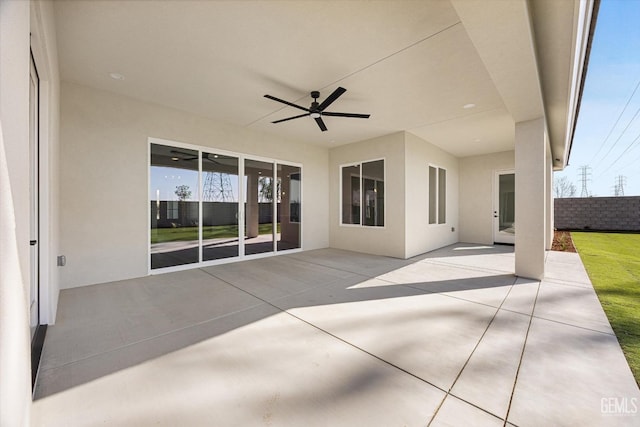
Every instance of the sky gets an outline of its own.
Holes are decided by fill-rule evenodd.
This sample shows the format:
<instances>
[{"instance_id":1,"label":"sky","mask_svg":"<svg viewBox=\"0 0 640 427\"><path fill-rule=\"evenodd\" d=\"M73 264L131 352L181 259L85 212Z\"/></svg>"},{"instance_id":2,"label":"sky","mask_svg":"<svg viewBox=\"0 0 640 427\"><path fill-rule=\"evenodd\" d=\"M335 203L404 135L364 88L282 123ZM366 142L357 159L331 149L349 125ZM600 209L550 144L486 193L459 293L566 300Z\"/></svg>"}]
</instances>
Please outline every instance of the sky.
<instances>
[{"instance_id":1,"label":"sky","mask_svg":"<svg viewBox=\"0 0 640 427\"><path fill-rule=\"evenodd\" d=\"M582 193L582 166L588 166L587 172L586 190L590 196L612 196L618 183L623 182L622 190L625 196L640 195L640 0L602 0L600 6L589 62L584 91L568 166L561 172L555 172L555 180L565 175L576 187L576 196L580 197Z\"/></svg>"}]
</instances>

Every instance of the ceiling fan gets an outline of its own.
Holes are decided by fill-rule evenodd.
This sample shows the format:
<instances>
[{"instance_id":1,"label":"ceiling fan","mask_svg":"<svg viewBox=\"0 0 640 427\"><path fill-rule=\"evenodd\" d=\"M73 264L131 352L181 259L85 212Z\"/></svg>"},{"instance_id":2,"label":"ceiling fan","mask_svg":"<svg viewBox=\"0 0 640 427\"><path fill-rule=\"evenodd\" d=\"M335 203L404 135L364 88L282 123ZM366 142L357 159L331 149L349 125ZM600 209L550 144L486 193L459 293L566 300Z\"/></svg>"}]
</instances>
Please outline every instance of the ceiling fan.
<instances>
[{"instance_id":1,"label":"ceiling fan","mask_svg":"<svg viewBox=\"0 0 640 427\"><path fill-rule=\"evenodd\" d=\"M339 86L334 92L325 99L322 103L318 103L317 99L321 96L319 91L314 91L310 92L310 95L313 100L310 107L306 108L270 95L264 95L264 97L290 106L304 111L306 113L291 117L271 122L274 124L299 118L309 116L315 120L321 130L326 132L327 128L321 116L336 117L363 118L369 118L370 114L343 113L323 111L347 90Z\"/></svg>"},{"instance_id":2,"label":"ceiling fan","mask_svg":"<svg viewBox=\"0 0 640 427\"><path fill-rule=\"evenodd\" d=\"M186 153L182 151L172 150L169 152L173 155L172 160L176 161L180 160L187 161L191 161L198 160L199 156L198 155L194 155L190 153ZM202 153L202 157L203 161L206 160L216 164L220 164L221 163L210 158L211 154L207 153ZM214 155L214 158L218 158L218 155ZM177 156L180 155L180 157Z\"/></svg>"}]
</instances>

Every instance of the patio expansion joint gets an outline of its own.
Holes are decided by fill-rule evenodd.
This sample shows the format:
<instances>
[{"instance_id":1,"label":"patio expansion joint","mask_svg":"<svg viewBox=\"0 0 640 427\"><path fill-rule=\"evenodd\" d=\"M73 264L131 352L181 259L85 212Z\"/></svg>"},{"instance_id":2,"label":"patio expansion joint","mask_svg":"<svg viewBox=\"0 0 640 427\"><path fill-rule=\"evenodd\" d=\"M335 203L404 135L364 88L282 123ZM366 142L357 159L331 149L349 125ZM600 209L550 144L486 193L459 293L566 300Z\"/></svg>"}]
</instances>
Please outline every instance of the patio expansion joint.
<instances>
[{"instance_id":1,"label":"patio expansion joint","mask_svg":"<svg viewBox=\"0 0 640 427\"><path fill-rule=\"evenodd\" d=\"M516 278L514 278L514 282L498 307L491 307L496 309L492 317L473 349L469 354L465 362L447 391L446 394L436 409L431 419L427 425L429 427L435 419L438 413L448 396L452 396L486 413L503 421L506 426L508 411L504 418L497 415L456 395L451 392L460 377L469 363L474 354L500 311L502 306L507 299L516 283Z\"/></svg>"},{"instance_id":2,"label":"patio expansion joint","mask_svg":"<svg viewBox=\"0 0 640 427\"><path fill-rule=\"evenodd\" d=\"M534 315L533 314L532 318L546 321L565 326L580 329L586 331L612 336L616 336L614 332L606 332L599 330L569 323L540 316Z\"/></svg>"},{"instance_id":3,"label":"patio expansion joint","mask_svg":"<svg viewBox=\"0 0 640 427\"><path fill-rule=\"evenodd\" d=\"M287 315L323 333L381 362L406 374L432 387L445 393L447 393L447 391L440 387L417 375L370 352L334 334L294 314L275 305L271 302L253 294L207 271L206 273L217 279L222 281L235 288L262 301L266 304Z\"/></svg>"},{"instance_id":4,"label":"patio expansion joint","mask_svg":"<svg viewBox=\"0 0 640 427\"><path fill-rule=\"evenodd\" d=\"M530 316L529 322L522 347L520 358L516 372L507 410L506 414L504 418L504 427L508 424L513 424L508 421L511 408L513 401L513 395L514 395L518 380L518 378L522 364L532 323L541 285L541 282L538 282L538 286L536 292L536 294Z\"/></svg>"},{"instance_id":5,"label":"patio expansion joint","mask_svg":"<svg viewBox=\"0 0 640 427\"><path fill-rule=\"evenodd\" d=\"M119 346L100 352L91 354L62 364L41 369L40 372L46 372L58 369L98 357L112 353L160 338L196 327L204 325L211 322L217 321L226 317L234 315L254 309L264 304L263 301L245 308L214 317L179 328L168 331L123 345Z\"/></svg>"},{"instance_id":6,"label":"patio expansion joint","mask_svg":"<svg viewBox=\"0 0 640 427\"><path fill-rule=\"evenodd\" d=\"M573 281L561 279L547 278L546 277L542 279L543 283L553 284L554 285L563 286L582 289L593 289L593 285L590 283Z\"/></svg>"},{"instance_id":7,"label":"patio expansion joint","mask_svg":"<svg viewBox=\"0 0 640 427\"><path fill-rule=\"evenodd\" d=\"M459 263L441 261L430 259L425 259L417 262L428 264L432 264L442 266L450 267L454 267L460 269L469 271L478 272L497 274L513 274L513 272L504 270L492 269L472 266L457 264Z\"/></svg>"},{"instance_id":8,"label":"patio expansion joint","mask_svg":"<svg viewBox=\"0 0 640 427\"><path fill-rule=\"evenodd\" d=\"M315 262L306 259L292 258L298 261L312 265L319 266L347 273L353 274L364 277L370 279L377 278L377 276L368 275L363 273L350 270L347 269L321 263ZM410 264L406 264L398 268L400 268Z\"/></svg>"}]
</instances>

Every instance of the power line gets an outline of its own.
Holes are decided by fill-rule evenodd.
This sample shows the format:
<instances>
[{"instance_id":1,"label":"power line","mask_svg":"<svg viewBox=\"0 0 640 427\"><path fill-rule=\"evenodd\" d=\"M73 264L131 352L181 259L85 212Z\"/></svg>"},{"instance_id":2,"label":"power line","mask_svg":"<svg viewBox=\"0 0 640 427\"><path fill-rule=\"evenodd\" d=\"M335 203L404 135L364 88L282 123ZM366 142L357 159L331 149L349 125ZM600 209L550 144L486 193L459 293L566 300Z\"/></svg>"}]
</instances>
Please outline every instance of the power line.
<instances>
[{"instance_id":1,"label":"power line","mask_svg":"<svg viewBox=\"0 0 640 427\"><path fill-rule=\"evenodd\" d=\"M638 135L626 148L606 169L599 175L599 177L601 176L610 169L632 148L633 144L639 140L640 140L640 134L638 134Z\"/></svg>"},{"instance_id":2,"label":"power line","mask_svg":"<svg viewBox=\"0 0 640 427\"><path fill-rule=\"evenodd\" d=\"M610 137L620 120L627 108L631 100L640 86L640 79L638 82L629 98L628 98L624 107L620 113L614 124L611 128L607 136L598 149L591 160L593 162L604 146Z\"/></svg>"},{"instance_id":3,"label":"power line","mask_svg":"<svg viewBox=\"0 0 640 427\"><path fill-rule=\"evenodd\" d=\"M595 167L597 167L611 152L615 147L635 119L638 115L640 112L640 107L639 107L632 118L631 119L618 137L614 143L603 157L601 157ZM602 174L598 175L602 177Z\"/></svg>"}]
</instances>

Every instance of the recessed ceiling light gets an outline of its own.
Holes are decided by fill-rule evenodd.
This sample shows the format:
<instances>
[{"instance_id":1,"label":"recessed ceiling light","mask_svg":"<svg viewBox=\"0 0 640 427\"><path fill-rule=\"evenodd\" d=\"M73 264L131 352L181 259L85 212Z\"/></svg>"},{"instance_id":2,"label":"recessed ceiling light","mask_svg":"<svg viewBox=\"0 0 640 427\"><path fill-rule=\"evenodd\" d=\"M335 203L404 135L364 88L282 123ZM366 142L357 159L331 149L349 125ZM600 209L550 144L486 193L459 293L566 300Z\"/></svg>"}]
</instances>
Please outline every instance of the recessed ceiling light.
<instances>
[{"instance_id":1,"label":"recessed ceiling light","mask_svg":"<svg viewBox=\"0 0 640 427\"><path fill-rule=\"evenodd\" d=\"M171 160L176 161L180 160L179 159L178 157L172 157Z\"/></svg>"},{"instance_id":2,"label":"recessed ceiling light","mask_svg":"<svg viewBox=\"0 0 640 427\"><path fill-rule=\"evenodd\" d=\"M470 109L475 107L476 105L477 104L470 103L468 104L466 104L462 107L465 109Z\"/></svg>"},{"instance_id":3,"label":"recessed ceiling light","mask_svg":"<svg viewBox=\"0 0 640 427\"><path fill-rule=\"evenodd\" d=\"M215 158L219 158L219 155L215 154L214 157Z\"/></svg>"},{"instance_id":4,"label":"recessed ceiling light","mask_svg":"<svg viewBox=\"0 0 640 427\"><path fill-rule=\"evenodd\" d=\"M111 73L109 73L109 75L112 79L116 80L120 80L121 81L125 79L125 76L119 73L113 72Z\"/></svg>"}]
</instances>

